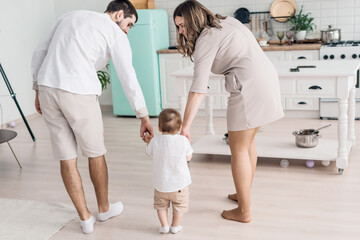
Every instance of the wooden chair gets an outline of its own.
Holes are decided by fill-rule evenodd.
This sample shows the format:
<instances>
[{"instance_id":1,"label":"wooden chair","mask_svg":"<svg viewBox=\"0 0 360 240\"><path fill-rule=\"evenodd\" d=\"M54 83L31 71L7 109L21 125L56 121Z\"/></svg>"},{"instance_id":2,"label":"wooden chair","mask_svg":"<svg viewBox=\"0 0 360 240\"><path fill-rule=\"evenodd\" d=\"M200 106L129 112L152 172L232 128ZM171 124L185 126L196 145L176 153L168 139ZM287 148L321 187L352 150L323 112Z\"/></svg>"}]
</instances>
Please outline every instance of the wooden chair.
<instances>
[{"instance_id":1,"label":"wooden chair","mask_svg":"<svg viewBox=\"0 0 360 240\"><path fill-rule=\"evenodd\" d=\"M14 131L10 130L0 129L0 144L7 142L7 143L11 150L20 168L22 168L22 167L18 159L9 142L10 140L14 139L17 135L18 134Z\"/></svg>"}]
</instances>

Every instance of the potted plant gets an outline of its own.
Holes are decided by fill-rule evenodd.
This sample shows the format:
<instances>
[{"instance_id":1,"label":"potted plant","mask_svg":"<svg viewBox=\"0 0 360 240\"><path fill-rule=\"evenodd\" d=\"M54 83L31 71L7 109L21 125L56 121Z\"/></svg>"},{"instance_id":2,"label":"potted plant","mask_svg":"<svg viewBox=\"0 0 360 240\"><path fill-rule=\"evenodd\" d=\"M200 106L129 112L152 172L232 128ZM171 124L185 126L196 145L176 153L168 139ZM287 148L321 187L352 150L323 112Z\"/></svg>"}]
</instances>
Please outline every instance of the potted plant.
<instances>
[{"instance_id":1,"label":"potted plant","mask_svg":"<svg viewBox=\"0 0 360 240\"><path fill-rule=\"evenodd\" d=\"M107 71L105 71L101 70L97 72L97 75L102 87L102 91L103 90L107 88L107 84L110 84L110 76L108 72L109 68L109 63L108 65L107 63L106 68Z\"/></svg>"},{"instance_id":2,"label":"potted plant","mask_svg":"<svg viewBox=\"0 0 360 240\"><path fill-rule=\"evenodd\" d=\"M311 14L309 13L304 14L303 11L303 6L302 5L298 15L293 14L295 13L291 14L289 21L292 26L291 30L295 32L296 34L296 40L303 40L305 39L306 31L312 31L316 26L313 22L314 18L309 16Z\"/></svg>"}]
</instances>

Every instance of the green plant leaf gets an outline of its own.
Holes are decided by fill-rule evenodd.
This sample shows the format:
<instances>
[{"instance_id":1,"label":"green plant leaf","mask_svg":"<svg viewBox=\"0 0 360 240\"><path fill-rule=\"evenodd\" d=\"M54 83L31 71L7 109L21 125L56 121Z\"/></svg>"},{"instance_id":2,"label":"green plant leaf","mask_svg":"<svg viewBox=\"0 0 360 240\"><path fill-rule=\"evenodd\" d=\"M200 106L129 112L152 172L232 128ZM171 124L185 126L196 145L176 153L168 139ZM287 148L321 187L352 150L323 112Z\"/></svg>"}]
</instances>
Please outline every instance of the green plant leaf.
<instances>
[{"instance_id":1,"label":"green plant leaf","mask_svg":"<svg viewBox=\"0 0 360 240\"><path fill-rule=\"evenodd\" d=\"M316 26L313 22L314 18L308 16L312 13L309 13L303 14L303 4L298 14L297 15L293 14L292 13L289 20L291 25L292 25L291 30L298 32L304 30L308 31L311 30L311 31L315 28L316 30Z\"/></svg>"},{"instance_id":2,"label":"green plant leaf","mask_svg":"<svg viewBox=\"0 0 360 240\"><path fill-rule=\"evenodd\" d=\"M103 90L107 88L107 84L110 84L110 76L108 72L107 71L103 71L101 70L97 72L97 75L102 87L102 91ZM106 67L107 70L109 70L109 64L107 64Z\"/></svg>"}]
</instances>

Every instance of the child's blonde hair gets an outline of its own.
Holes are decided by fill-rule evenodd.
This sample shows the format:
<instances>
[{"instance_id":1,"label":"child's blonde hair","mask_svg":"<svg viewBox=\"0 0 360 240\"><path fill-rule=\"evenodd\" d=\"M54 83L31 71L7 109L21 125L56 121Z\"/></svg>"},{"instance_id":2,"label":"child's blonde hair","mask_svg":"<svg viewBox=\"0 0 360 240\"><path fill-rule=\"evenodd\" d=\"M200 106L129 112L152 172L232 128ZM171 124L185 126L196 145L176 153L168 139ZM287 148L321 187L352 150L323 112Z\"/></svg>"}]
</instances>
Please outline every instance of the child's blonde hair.
<instances>
[{"instance_id":1,"label":"child's blonde hair","mask_svg":"<svg viewBox=\"0 0 360 240\"><path fill-rule=\"evenodd\" d=\"M171 108L166 108L168 109L165 109L160 113L158 121L159 123L159 127L161 131L161 132L174 133L180 130L182 123L181 117L180 113L176 110Z\"/></svg>"}]
</instances>

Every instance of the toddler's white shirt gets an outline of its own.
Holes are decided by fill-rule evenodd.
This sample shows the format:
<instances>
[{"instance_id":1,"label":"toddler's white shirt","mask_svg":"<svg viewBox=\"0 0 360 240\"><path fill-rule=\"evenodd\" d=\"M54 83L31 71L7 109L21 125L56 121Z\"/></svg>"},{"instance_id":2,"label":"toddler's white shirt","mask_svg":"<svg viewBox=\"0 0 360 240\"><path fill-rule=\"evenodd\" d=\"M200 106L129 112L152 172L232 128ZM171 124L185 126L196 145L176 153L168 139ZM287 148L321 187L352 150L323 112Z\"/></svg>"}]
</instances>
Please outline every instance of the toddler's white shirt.
<instances>
[{"instance_id":1,"label":"toddler's white shirt","mask_svg":"<svg viewBox=\"0 0 360 240\"><path fill-rule=\"evenodd\" d=\"M188 139L184 136L180 135L155 135L146 148L146 153L153 158L153 181L155 189L161 192L172 192L177 191L191 184L191 178L186 158L192 154L193 150Z\"/></svg>"}]
</instances>

